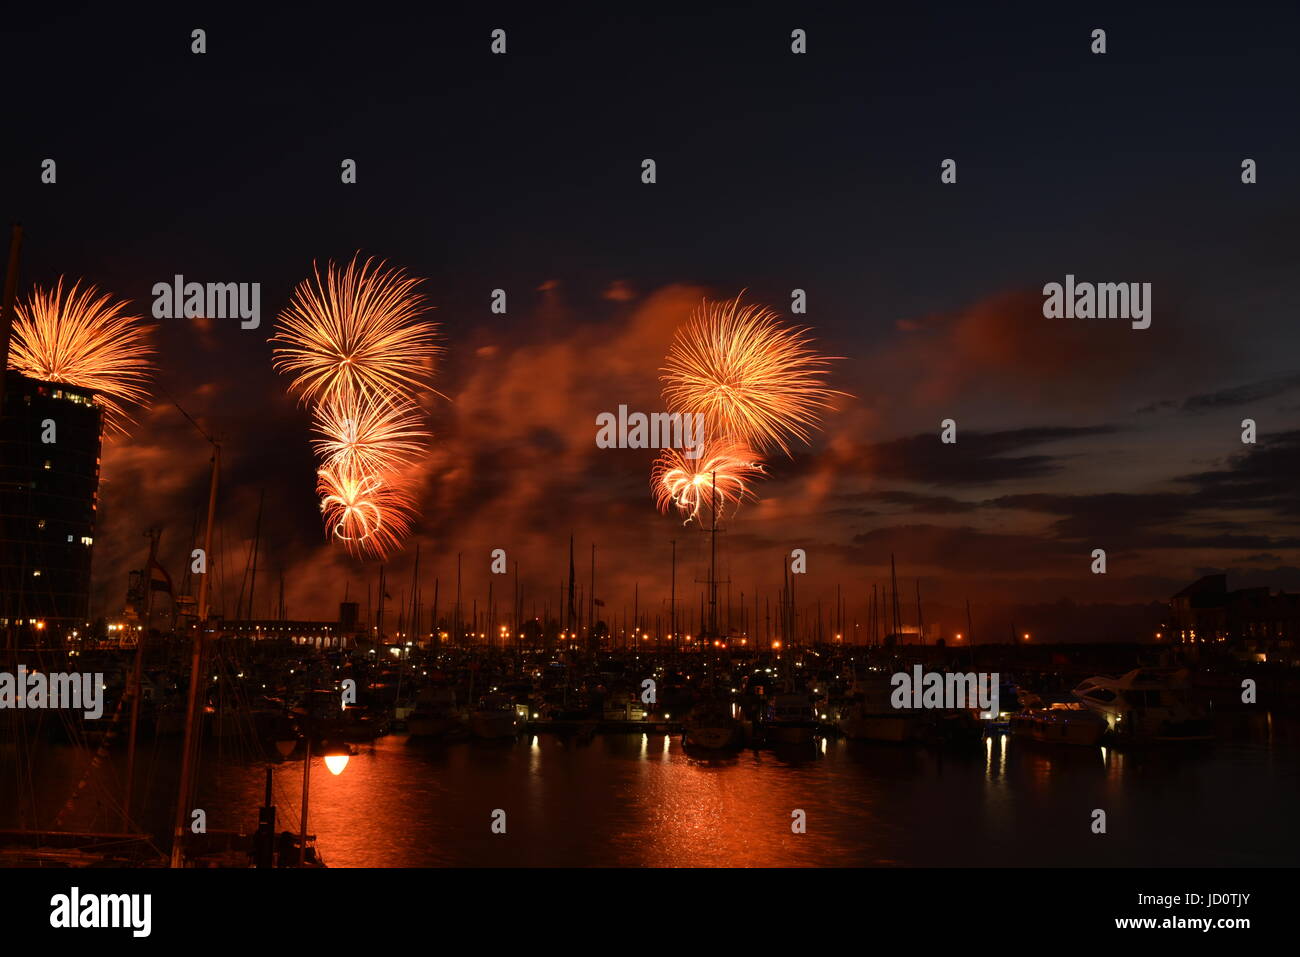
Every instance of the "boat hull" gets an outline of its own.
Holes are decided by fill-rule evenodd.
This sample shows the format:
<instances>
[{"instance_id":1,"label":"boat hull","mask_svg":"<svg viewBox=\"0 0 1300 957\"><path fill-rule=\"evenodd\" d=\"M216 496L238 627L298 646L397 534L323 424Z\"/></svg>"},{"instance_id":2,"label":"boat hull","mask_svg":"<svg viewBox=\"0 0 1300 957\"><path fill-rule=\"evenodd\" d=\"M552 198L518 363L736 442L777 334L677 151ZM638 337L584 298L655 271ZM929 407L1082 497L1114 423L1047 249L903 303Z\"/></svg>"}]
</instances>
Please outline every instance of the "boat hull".
<instances>
[{"instance_id":1,"label":"boat hull","mask_svg":"<svg viewBox=\"0 0 1300 957\"><path fill-rule=\"evenodd\" d=\"M1088 747L1099 745L1107 728L1103 722L1088 720L1060 720L1042 719L1029 716L1013 716L1010 728L1013 737L1038 743Z\"/></svg>"},{"instance_id":2,"label":"boat hull","mask_svg":"<svg viewBox=\"0 0 1300 957\"><path fill-rule=\"evenodd\" d=\"M921 736L921 725L917 719L909 715L885 714L881 715L862 715L845 718L840 721L839 728L845 737L854 740L867 740L900 743L918 740Z\"/></svg>"},{"instance_id":3,"label":"boat hull","mask_svg":"<svg viewBox=\"0 0 1300 957\"><path fill-rule=\"evenodd\" d=\"M793 724L775 724L769 723L765 728L765 735L769 744L792 745L806 745L813 742L817 733L816 729L813 725Z\"/></svg>"},{"instance_id":4,"label":"boat hull","mask_svg":"<svg viewBox=\"0 0 1300 957\"><path fill-rule=\"evenodd\" d=\"M720 751L739 748L744 741L739 726L718 725L688 728L683 735L683 744L703 749Z\"/></svg>"},{"instance_id":5,"label":"boat hull","mask_svg":"<svg viewBox=\"0 0 1300 957\"><path fill-rule=\"evenodd\" d=\"M496 740L515 737L518 732L518 724L515 715L509 712L480 712L471 715L470 726L472 734L477 738L485 740Z\"/></svg>"}]
</instances>

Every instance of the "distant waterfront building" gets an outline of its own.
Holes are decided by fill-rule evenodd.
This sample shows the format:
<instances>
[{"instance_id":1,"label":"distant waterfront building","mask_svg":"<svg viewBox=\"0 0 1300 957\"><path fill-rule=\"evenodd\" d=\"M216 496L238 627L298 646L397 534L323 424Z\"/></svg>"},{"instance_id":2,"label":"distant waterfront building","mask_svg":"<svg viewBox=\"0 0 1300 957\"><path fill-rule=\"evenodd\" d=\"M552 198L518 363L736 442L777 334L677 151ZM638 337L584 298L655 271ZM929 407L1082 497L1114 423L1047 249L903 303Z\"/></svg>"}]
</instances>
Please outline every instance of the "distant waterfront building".
<instances>
[{"instance_id":1,"label":"distant waterfront building","mask_svg":"<svg viewBox=\"0 0 1300 957\"><path fill-rule=\"evenodd\" d=\"M225 637L246 638L256 640L287 640L297 644L321 648L345 649L354 646L359 630L357 615L358 607L356 602L340 602L338 621L280 620L276 619L258 620L228 620L219 622L219 630Z\"/></svg>"},{"instance_id":2,"label":"distant waterfront building","mask_svg":"<svg viewBox=\"0 0 1300 957\"><path fill-rule=\"evenodd\" d=\"M904 645L915 645L923 643L921 633L917 628L903 626L896 632L887 633L884 637L884 647L894 647Z\"/></svg>"},{"instance_id":3,"label":"distant waterfront building","mask_svg":"<svg viewBox=\"0 0 1300 957\"><path fill-rule=\"evenodd\" d=\"M5 401L0 423L0 628L59 634L85 626L89 617L90 583L100 464L102 410L95 404L93 391L60 383L38 381L11 370L5 373Z\"/></svg>"},{"instance_id":4,"label":"distant waterfront building","mask_svg":"<svg viewBox=\"0 0 1300 957\"><path fill-rule=\"evenodd\" d=\"M324 648L343 648L345 636L340 630L337 622L269 620L229 620L220 622L220 631L224 637L260 640L288 640L294 643Z\"/></svg>"},{"instance_id":5,"label":"distant waterfront building","mask_svg":"<svg viewBox=\"0 0 1300 957\"><path fill-rule=\"evenodd\" d=\"M1170 639L1179 644L1229 643L1245 652L1263 656L1268 661L1293 661L1296 657L1297 641L1300 637L1300 594L1273 592L1267 587L1228 590L1226 574L1204 576L1170 599Z\"/></svg>"}]
</instances>

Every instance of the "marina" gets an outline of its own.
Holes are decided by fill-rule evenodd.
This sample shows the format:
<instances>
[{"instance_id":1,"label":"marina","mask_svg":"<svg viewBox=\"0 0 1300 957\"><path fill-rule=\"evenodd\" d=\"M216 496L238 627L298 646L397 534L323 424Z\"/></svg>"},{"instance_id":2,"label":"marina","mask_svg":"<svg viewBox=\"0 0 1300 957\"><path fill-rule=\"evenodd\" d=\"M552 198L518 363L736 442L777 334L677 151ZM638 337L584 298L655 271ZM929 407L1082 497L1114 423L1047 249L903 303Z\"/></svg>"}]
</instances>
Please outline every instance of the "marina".
<instances>
[{"instance_id":1,"label":"marina","mask_svg":"<svg viewBox=\"0 0 1300 957\"><path fill-rule=\"evenodd\" d=\"M497 950L706 947L825 948L829 929L934 949L1000 946L1180 947L1179 929L1226 950L1258 949L1236 931L1290 934L1300 839L1300 341L1294 284L1299 8L1065 11L962 5L717 6L377 5L331 9L23 4L0 32L10 147L0 160L0 868L5 936L25 955L153 941L172 949L421 947L470 935ZM1103 118L1084 135L1060 116Z\"/></svg>"},{"instance_id":2,"label":"marina","mask_svg":"<svg viewBox=\"0 0 1300 957\"><path fill-rule=\"evenodd\" d=\"M427 747L398 732L359 747L342 774L333 778L318 763L312 788L312 830L328 866L851 866L887 864L981 866L1198 865L1203 857L1186 838L1193 829L1226 848L1220 865L1284 865L1291 859L1270 821L1282 820L1298 794L1299 740L1294 722L1238 717L1223 722L1223 739L1207 749L1140 750L1023 746L1009 736L994 736L964 750L903 747L826 736L809 748L746 749L703 756L670 733L599 733L586 743L556 734L525 735L509 743L466 740ZM199 784L211 827L253 835L264 782L262 764L238 761L209 744ZM1086 828L1061 825L1099 803L1125 814L1125 841L1099 842ZM275 767L276 804L295 821L302 762L290 761ZM75 782L76 757L60 746L43 758L42 789ZM788 820L794 807L808 812L807 841L791 841ZM490 813L499 808L507 812L507 835L490 833Z\"/></svg>"},{"instance_id":3,"label":"marina","mask_svg":"<svg viewBox=\"0 0 1300 957\"><path fill-rule=\"evenodd\" d=\"M629 864L672 825L694 834L699 814L716 824L722 787L736 828L733 863L763 863L782 843L777 807L820 808L818 833L797 863L928 863L935 824L918 824L956 786L974 804L956 817L978 831L961 855L975 854L1000 828L992 798L1018 804L1036 794L1059 814L1082 793L1117 788L1145 814L1155 815L1156 796L1176 779L1198 780L1197 802L1170 807L1149 838L1170 862L1179 861L1172 832L1191 823L1243 775L1280 802L1297 793L1297 727L1290 669L1246 668L1275 709L1245 708L1215 668L1140 669L1109 678L1034 670L1036 653L1006 645L964 650L804 647L764 653L609 653L390 646L305 650L290 641L215 641L204 665L192 805L204 811L204 834L185 833L177 863L190 867L430 865L493 862L487 812L505 810L514 863L565 864L573 846L541 836L539 821L566 820L555 805L589 807L584 833L620 828L664 799L650 826L594 855L603 864ZM173 718L186 696L184 650L161 642L142 664L150 692L137 713L127 706L132 655L86 648L76 655L108 675L106 710L117 720L98 737L79 715L9 711L0 747L24 778L0 803L4 860L54 866L165 866L172 851L167 825L174 809L183 723ZM927 669L1018 664L1016 702L995 716L978 709L892 708L884 699L921 661ZM1036 863L1048 848L1031 830L978 863ZM1160 718L1161 690L1174 695L1203 733L1174 735ZM713 864L720 850L676 838L668 863ZM1127 688L1130 695L1099 714L1088 703L1098 688ZM1098 650L1076 647L1053 652L1081 657L1078 674L1092 670ZM1241 859L1266 864L1277 849L1244 843ZM1119 663L1142 650L1117 645L1102 656ZM622 795L630 804L616 812L591 793ZM1153 850L1142 841L1126 845L1137 863ZM343 824L348 806L367 809L362 823ZM310 778L311 822L300 820ZM356 702L342 706L342 688L355 687ZM625 791L635 779L647 784L637 798ZM877 823L858 832L869 812Z\"/></svg>"}]
</instances>

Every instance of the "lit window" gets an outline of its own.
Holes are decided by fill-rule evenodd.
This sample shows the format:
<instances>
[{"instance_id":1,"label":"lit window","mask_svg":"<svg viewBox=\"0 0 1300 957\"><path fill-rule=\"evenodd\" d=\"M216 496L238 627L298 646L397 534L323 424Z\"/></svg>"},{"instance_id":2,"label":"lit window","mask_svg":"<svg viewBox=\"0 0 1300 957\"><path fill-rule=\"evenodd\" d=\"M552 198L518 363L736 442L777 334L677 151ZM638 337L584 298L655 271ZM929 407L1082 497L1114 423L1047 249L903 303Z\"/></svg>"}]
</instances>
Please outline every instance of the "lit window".
<instances>
[{"instance_id":1,"label":"lit window","mask_svg":"<svg viewBox=\"0 0 1300 957\"><path fill-rule=\"evenodd\" d=\"M33 571L33 577L40 577L42 573L41 570L38 569Z\"/></svg>"}]
</instances>

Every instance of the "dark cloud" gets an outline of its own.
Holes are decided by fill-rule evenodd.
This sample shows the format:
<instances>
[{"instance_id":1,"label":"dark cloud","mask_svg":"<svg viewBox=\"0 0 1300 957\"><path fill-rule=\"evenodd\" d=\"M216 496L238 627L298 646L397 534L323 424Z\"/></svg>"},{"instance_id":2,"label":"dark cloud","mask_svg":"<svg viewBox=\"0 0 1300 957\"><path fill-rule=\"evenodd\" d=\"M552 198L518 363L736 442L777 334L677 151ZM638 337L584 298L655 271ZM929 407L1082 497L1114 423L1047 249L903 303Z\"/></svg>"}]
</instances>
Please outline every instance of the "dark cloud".
<instances>
[{"instance_id":1,"label":"dark cloud","mask_svg":"<svg viewBox=\"0 0 1300 957\"><path fill-rule=\"evenodd\" d=\"M1196 507L1191 496L1175 493L1105 493L1086 495L1034 493L999 497L988 503L999 508L1027 510L1061 517L1050 528L1054 536L1063 540L1100 542L1118 540L1131 543L1137 533L1145 533L1149 528L1184 518Z\"/></svg>"},{"instance_id":2,"label":"dark cloud","mask_svg":"<svg viewBox=\"0 0 1300 957\"><path fill-rule=\"evenodd\" d=\"M873 566L887 563L892 553L903 565L941 568L961 573L978 572L1023 573L1028 567L1039 573L1071 563L1081 562L1079 548L1044 536L990 532L971 527L949 527L927 524L914 524L878 528L852 536L850 545L842 550L842 557L851 564Z\"/></svg>"},{"instance_id":3,"label":"dark cloud","mask_svg":"<svg viewBox=\"0 0 1300 957\"><path fill-rule=\"evenodd\" d=\"M1190 520L1193 515L1206 508L1229 507L1231 503L1216 501L1209 495L1168 492L1151 493L1105 493L1089 495L1035 494L1005 496L989 501L990 505L1001 508L1027 510L1061 517L1049 526L1050 533L1060 540L1094 544L1114 551L1142 549L1263 549L1300 547L1300 537L1293 535L1276 535L1264 530L1256 531L1237 522L1204 523L1221 530L1216 534L1196 534L1189 531L1198 526ZM1180 522L1181 528L1170 528Z\"/></svg>"},{"instance_id":4,"label":"dark cloud","mask_svg":"<svg viewBox=\"0 0 1300 957\"><path fill-rule=\"evenodd\" d=\"M1140 382L1145 386L1166 381L1171 387L1178 379L1166 357L1169 350L1178 350L1182 375L1198 368L1207 355L1189 325L1179 321L1178 309L1166 299L1158 320L1148 329L1135 332L1128 323L1046 319L1043 314L1043 295L1036 290L1008 290L981 299L960 310L896 322L901 338L878 357L882 375L904 369L909 386L908 397L913 403L933 404L975 394L1007 397L1066 408L1093 407L1122 385Z\"/></svg>"},{"instance_id":5,"label":"dark cloud","mask_svg":"<svg viewBox=\"0 0 1300 957\"><path fill-rule=\"evenodd\" d=\"M1194 413L1205 412L1255 403L1274 398L1300 388L1300 373L1299 373L1189 397L1182 404L1182 411Z\"/></svg>"},{"instance_id":6,"label":"dark cloud","mask_svg":"<svg viewBox=\"0 0 1300 957\"><path fill-rule=\"evenodd\" d=\"M1226 467L1183 476L1179 481L1196 486L1198 501L1227 508L1270 509L1293 520L1300 516L1300 430L1271 435L1262 435L1258 444L1230 457Z\"/></svg>"},{"instance_id":7,"label":"dark cloud","mask_svg":"<svg viewBox=\"0 0 1300 957\"><path fill-rule=\"evenodd\" d=\"M947 496L928 495L899 490L889 490L877 492L857 493L848 497L899 506L913 513L944 514L958 514L973 511L980 507L979 503L965 501Z\"/></svg>"},{"instance_id":8,"label":"dark cloud","mask_svg":"<svg viewBox=\"0 0 1300 957\"><path fill-rule=\"evenodd\" d=\"M1063 458L1045 454L1017 455L1013 453L1055 442L1113 433L1118 430L1110 426L1052 426L989 432L959 431L955 444L942 444L938 430L851 449L846 455L852 461L844 463L875 477L942 486L965 485L988 485L1006 481L1049 476L1063 468Z\"/></svg>"}]
</instances>

